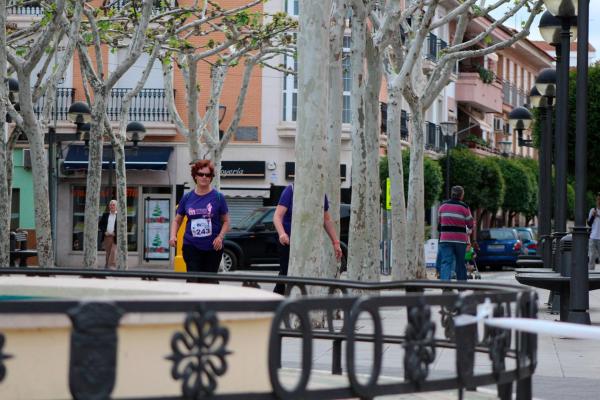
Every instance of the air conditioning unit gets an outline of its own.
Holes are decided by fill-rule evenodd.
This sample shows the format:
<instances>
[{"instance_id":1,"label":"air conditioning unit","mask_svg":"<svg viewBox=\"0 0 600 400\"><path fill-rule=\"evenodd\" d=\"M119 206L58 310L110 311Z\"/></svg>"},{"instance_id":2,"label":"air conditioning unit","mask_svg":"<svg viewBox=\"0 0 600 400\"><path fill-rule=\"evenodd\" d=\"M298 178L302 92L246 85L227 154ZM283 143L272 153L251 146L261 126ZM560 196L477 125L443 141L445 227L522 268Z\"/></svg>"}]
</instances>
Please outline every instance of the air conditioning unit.
<instances>
[{"instance_id":1,"label":"air conditioning unit","mask_svg":"<svg viewBox=\"0 0 600 400\"><path fill-rule=\"evenodd\" d=\"M62 160L59 160L58 173L58 177L61 178L69 178L73 179L84 178L87 176L87 170L66 170L63 166L64 159L60 159Z\"/></svg>"},{"instance_id":2,"label":"air conditioning unit","mask_svg":"<svg viewBox=\"0 0 600 400\"><path fill-rule=\"evenodd\" d=\"M505 121L501 118L496 118L498 117L494 118L494 131L499 132L504 132L505 128Z\"/></svg>"}]
</instances>

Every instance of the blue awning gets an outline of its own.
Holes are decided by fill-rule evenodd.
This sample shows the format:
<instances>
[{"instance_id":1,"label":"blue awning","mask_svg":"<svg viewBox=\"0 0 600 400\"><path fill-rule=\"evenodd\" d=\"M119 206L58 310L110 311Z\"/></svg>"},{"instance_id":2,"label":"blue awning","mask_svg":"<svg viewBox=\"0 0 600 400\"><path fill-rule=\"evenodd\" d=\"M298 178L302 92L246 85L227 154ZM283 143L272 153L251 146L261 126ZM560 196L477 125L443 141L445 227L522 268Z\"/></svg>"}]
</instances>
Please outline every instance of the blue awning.
<instances>
[{"instance_id":1,"label":"blue awning","mask_svg":"<svg viewBox=\"0 0 600 400\"><path fill-rule=\"evenodd\" d=\"M127 169L146 170L166 170L172 149L172 147L144 147L140 146L135 149L131 148L125 148L125 163ZM88 166L88 150L82 145L70 145L68 151L67 155L63 163L64 170L86 170ZM103 150L103 154L102 169L109 169L111 162L115 163L111 146L105 146ZM112 168L115 168L113 163Z\"/></svg>"}]
</instances>

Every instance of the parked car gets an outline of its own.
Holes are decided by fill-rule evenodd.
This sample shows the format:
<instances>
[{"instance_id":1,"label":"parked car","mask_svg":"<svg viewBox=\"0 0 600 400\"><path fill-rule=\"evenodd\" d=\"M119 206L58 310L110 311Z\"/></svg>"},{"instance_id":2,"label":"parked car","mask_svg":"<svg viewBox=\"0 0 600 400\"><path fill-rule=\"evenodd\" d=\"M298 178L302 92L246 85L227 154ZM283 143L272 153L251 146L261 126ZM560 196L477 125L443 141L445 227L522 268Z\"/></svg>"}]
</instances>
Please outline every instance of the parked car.
<instances>
[{"instance_id":1,"label":"parked car","mask_svg":"<svg viewBox=\"0 0 600 400\"><path fill-rule=\"evenodd\" d=\"M488 266L495 268L500 268L503 266L516 266L517 259L521 251L522 245L517 232L514 228L491 228L493 229L483 230L478 234L478 241L477 262L480 267Z\"/></svg>"},{"instance_id":2,"label":"parked car","mask_svg":"<svg viewBox=\"0 0 600 400\"><path fill-rule=\"evenodd\" d=\"M518 227L514 229L516 229L519 239L522 243L521 253L525 255L536 255L537 251L537 246L538 242L537 242L535 233L531 227Z\"/></svg>"},{"instance_id":3,"label":"parked car","mask_svg":"<svg viewBox=\"0 0 600 400\"><path fill-rule=\"evenodd\" d=\"M278 236L273 223L273 218L275 207L261 207L253 211L235 226L225 235L224 246L223 264L222 271L229 271L258 267L268 267L279 266L278 243ZM350 205L342 204L340 208L340 244L343 252L342 265L342 270L346 269L346 263L350 210Z\"/></svg>"}]
</instances>

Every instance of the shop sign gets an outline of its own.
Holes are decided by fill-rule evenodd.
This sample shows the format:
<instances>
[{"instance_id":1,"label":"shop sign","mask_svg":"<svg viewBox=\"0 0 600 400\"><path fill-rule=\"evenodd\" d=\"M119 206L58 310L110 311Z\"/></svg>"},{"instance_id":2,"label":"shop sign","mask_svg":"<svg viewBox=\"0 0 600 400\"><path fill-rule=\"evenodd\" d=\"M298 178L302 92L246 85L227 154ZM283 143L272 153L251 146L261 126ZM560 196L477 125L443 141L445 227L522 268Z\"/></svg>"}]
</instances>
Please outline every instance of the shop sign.
<instances>
[{"instance_id":1,"label":"shop sign","mask_svg":"<svg viewBox=\"0 0 600 400\"><path fill-rule=\"evenodd\" d=\"M265 178L265 161L221 161L221 172L220 174L221 178Z\"/></svg>"},{"instance_id":2,"label":"shop sign","mask_svg":"<svg viewBox=\"0 0 600 400\"><path fill-rule=\"evenodd\" d=\"M170 260L169 236L170 230L170 199L156 199L148 198L145 200L144 231L144 260Z\"/></svg>"}]
</instances>

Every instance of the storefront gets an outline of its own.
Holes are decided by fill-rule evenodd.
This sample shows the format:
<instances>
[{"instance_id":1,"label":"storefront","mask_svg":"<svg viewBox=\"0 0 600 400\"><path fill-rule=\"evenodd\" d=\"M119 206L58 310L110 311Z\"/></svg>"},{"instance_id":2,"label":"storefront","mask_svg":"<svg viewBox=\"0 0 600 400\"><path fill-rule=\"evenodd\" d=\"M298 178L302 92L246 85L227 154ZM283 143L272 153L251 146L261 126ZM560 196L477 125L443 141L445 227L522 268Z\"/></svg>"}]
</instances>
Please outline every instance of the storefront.
<instances>
[{"instance_id":1,"label":"storefront","mask_svg":"<svg viewBox=\"0 0 600 400\"><path fill-rule=\"evenodd\" d=\"M270 199L270 187L264 187L267 166L265 161L222 161L221 166L221 190L225 196L228 204L231 222L233 226L256 208L261 207L265 204L265 199ZM262 186L253 186L258 179Z\"/></svg>"},{"instance_id":2,"label":"storefront","mask_svg":"<svg viewBox=\"0 0 600 400\"><path fill-rule=\"evenodd\" d=\"M149 147L126 150L127 185L127 225L128 265L135 266L170 265L171 251L168 244L170 224L174 209L173 186L175 171L169 170L169 159L173 148L164 146ZM59 232L70 232L69 236L57 241L57 261L59 266L81 267L83 263L83 238L86 189L87 155L83 146L70 145L65 159L61 162L58 196L59 202L57 223ZM105 152L103 156L103 171L98 218L107 211L109 201L116 197L114 185L115 181L113 163L110 152ZM104 254L98 233L98 267L104 267Z\"/></svg>"}]
</instances>

